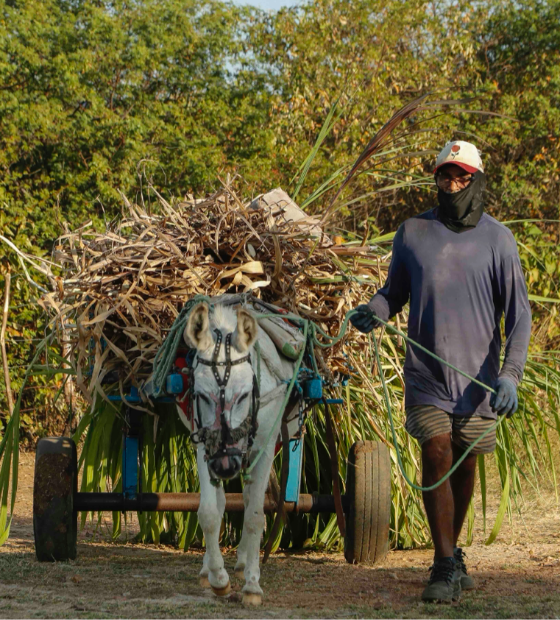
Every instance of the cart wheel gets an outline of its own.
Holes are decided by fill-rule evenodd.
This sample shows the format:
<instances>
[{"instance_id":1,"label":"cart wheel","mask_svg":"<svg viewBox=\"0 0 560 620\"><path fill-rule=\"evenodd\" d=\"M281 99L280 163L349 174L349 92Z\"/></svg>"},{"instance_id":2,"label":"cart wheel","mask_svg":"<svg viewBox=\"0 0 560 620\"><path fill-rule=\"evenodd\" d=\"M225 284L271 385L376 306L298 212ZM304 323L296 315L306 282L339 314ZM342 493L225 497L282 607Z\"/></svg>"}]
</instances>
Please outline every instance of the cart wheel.
<instances>
[{"instance_id":1,"label":"cart wheel","mask_svg":"<svg viewBox=\"0 0 560 620\"><path fill-rule=\"evenodd\" d=\"M384 559L388 551L391 499L391 475L390 456L386 445L372 441L361 441L353 444L349 453L346 488L346 495L349 501L346 518L346 532L344 550L346 560L350 563L377 563Z\"/></svg>"},{"instance_id":2,"label":"cart wheel","mask_svg":"<svg viewBox=\"0 0 560 620\"><path fill-rule=\"evenodd\" d=\"M77 514L74 510L74 495L77 491L77 453L74 441L66 437L42 438L38 443L36 451L33 503L33 519L36 554L39 561L60 561L75 559L77 550Z\"/></svg>"}]
</instances>

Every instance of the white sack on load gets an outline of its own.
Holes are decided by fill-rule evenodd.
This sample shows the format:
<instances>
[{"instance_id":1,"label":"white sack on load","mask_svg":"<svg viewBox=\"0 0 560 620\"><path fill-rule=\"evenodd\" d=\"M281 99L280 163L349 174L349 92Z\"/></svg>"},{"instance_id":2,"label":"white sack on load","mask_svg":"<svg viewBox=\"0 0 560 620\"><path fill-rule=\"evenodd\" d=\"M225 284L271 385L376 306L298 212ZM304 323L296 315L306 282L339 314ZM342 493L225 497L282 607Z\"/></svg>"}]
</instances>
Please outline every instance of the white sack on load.
<instances>
[{"instance_id":1,"label":"white sack on load","mask_svg":"<svg viewBox=\"0 0 560 620\"><path fill-rule=\"evenodd\" d=\"M280 226L284 223L296 223L301 232L316 238L321 236L321 244L327 246L332 244L332 243L319 224L319 220L307 214L291 199L287 193L280 188L277 188L269 192L258 197L251 203L250 208L257 209L262 209L266 214L271 216L270 225Z\"/></svg>"}]
</instances>

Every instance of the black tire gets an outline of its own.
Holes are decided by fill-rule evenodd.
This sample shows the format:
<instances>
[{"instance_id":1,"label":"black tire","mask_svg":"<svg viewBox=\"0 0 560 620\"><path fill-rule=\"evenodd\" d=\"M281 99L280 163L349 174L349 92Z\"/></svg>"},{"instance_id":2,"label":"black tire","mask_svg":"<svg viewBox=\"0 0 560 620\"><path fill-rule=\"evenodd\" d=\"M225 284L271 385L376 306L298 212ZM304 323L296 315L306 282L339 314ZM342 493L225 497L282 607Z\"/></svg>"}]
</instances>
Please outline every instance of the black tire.
<instances>
[{"instance_id":1,"label":"black tire","mask_svg":"<svg viewBox=\"0 0 560 620\"><path fill-rule=\"evenodd\" d=\"M345 559L350 563L379 563L386 557L388 550L391 503L391 467L389 450L385 444L372 441L361 441L353 444L349 453L346 486L347 505L346 524L346 532L344 548Z\"/></svg>"},{"instance_id":2,"label":"black tire","mask_svg":"<svg viewBox=\"0 0 560 620\"><path fill-rule=\"evenodd\" d=\"M36 554L39 561L63 561L76 559L77 550L77 514L74 510L74 495L77 491L77 453L74 441L66 437L42 438L38 443L36 452L33 502L33 522Z\"/></svg>"}]
</instances>

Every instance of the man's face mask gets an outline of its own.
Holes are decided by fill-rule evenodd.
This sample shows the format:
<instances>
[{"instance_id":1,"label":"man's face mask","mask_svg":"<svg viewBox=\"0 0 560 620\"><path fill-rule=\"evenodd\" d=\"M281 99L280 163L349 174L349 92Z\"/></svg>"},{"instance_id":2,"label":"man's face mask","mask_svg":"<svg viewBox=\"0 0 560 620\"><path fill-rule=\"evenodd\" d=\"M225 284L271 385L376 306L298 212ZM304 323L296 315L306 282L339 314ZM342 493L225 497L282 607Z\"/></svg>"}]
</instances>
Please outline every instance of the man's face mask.
<instances>
[{"instance_id":1,"label":"man's face mask","mask_svg":"<svg viewBox=\"0 0 560 620\"><path fill-rule=\"evenodd\" d=\"M480 219L484 209L483 198L483 193L486 183L484 172L478 171L473 174L466 173L456 176L444 167L435 177L438 188L438 217L443 224L452 231L460 233L475 227Z\"/></svg>"}]
</instances>

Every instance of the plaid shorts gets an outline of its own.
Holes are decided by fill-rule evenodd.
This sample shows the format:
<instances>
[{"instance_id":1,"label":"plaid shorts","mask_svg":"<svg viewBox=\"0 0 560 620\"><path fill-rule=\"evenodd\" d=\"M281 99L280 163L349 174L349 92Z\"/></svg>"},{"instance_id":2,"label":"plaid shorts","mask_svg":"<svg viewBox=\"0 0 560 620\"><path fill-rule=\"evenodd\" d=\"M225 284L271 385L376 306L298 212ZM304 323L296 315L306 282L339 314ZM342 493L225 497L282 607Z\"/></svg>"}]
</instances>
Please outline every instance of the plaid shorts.
<instances>
[{"instance_id":1,"label":"plaid shorts","mask_svg":"<svg viewBox=\"0 0 560 620\"><path fill-rule=\"evenodd\" d=\"M405 428L409 434L417 440L421 445L428 440L438 435L445 434L451 434L452 442L464 450L468 448L482 433L495 424L495 420L475 415L468 415L462 416L452 415L432 405L418 405L407 408ZM494 427L472 450L471 454L484 454L493 452L496 445L496 431Z\"/></svg>"}]
</instances>

